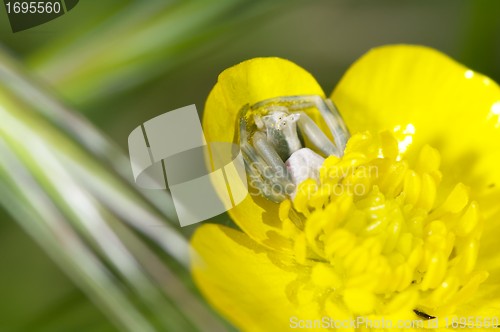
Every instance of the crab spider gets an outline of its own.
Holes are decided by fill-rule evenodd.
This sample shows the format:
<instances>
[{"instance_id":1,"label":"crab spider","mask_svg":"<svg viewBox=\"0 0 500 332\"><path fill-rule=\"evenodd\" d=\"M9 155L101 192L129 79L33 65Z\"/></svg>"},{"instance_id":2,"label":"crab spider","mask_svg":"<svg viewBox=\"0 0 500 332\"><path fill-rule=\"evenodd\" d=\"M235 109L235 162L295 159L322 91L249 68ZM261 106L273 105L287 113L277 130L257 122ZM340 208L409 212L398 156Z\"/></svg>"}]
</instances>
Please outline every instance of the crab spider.
<instances>
[{"instance_id":1,"label":"crab spider","mask_svg":"<svg viewBox=\"0 0 500 332\"><path fill-rule=\"evenodd\" d=\"M250 184L258 193L275 202L280 202L289 197L293 198L298 184L308 178L317 179L320 168L325 158L332 155L342 157L349 134L340 115L332 103L324 100L318 96L298 96L277 98L255 104L251 107L246 106L241 112L240 123L240 143ZM308 114L306 110L315 107L319 112L324 122L330 131L333 142L321 128Z\"/></svg>"}]
</instances>

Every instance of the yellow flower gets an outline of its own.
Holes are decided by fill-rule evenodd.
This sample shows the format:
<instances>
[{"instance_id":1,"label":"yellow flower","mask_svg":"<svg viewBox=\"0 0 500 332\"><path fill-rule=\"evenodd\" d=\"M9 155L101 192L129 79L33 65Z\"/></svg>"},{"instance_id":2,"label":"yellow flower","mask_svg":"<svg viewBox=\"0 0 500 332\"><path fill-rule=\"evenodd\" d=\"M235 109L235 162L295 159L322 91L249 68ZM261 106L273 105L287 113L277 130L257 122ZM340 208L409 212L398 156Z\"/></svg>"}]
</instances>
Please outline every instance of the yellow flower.
<instances>
[{"instance_id":1,"label":"yellow flower","mask_svg":"<svg viewBox=\"0 0 500 332\"><path fill-rule=\"evenodd\" d=\"M331 95L352 135L342 158L328 157L321 167L317 181L309 179L299 185L293 200L275 203L261 196L249 196L229 213L241 230L210 224L200 225L191 241L197 255L193 256L192 271L195 281L208 301L230 321L245 331L281 331L301 326L329 327L342 325L346 331L369 330L383 324L387 327L413 323L413 330L426 329L444 330L462 324L473 326L490 325L500 318L500 253L496 243L500 233L500 88L495 82L462 66L439 52L423 47L402 45L381 47L370 51L350 68ZM245 105L276 97L300 95L326 95L311 75L291 62L276 58L256 58L223 71L207 100L203 124L207 140L233 142L239 110ZM338 188L352 188L358 184L369 191L344 190L335 192Z\"/></svg>"}]
</instances>

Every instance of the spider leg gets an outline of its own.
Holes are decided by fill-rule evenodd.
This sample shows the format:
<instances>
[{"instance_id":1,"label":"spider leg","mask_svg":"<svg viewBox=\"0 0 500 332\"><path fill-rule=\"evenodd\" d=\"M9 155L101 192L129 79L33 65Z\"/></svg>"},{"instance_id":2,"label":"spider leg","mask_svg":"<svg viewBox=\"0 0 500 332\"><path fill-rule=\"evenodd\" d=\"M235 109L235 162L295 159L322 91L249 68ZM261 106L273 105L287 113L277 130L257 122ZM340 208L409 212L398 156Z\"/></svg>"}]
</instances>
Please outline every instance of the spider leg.
<instances>
[{"instance_id":1,"label":"spider leg","mask_svg":"<svg viewBox=\"0 0 500 332\"><path fill-rule=\"evenodd\" d=\"M330 140L326 135L312 119L304 112L299 112L300 116L298 122L299 127L302 132L304 136L306 136L313 145L326 156L334 155L340 157L343 151L342 151L333 143Z\"/></svg>"},{"instance_id":2,"label":"spider leg","mask_svg":"<svg viewBox=\"0 0 500 332\"><path fill-rule=\"evenodd\" d=\"M288 178L288 174L283 162L283 170L276 171L281 165L269 165L257 150L253 148L251 144L244 142L241 147L246 169L252 184L255 188L267 198L278 203L286 199L288 194L294 191L295 187ZM264 154L268 155L273 153L266 150Z\"/></svg>"}]
</instances>

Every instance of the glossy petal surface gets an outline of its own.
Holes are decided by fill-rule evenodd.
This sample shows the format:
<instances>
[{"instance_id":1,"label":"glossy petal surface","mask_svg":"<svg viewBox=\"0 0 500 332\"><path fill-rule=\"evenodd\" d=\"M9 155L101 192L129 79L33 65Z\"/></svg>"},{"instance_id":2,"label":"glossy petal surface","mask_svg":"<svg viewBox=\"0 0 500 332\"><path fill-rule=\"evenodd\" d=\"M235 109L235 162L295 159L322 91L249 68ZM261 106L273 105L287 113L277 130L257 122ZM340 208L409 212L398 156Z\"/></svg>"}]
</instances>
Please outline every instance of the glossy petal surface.
<instances>
[{"instance_id":1,"label":"glossy petal surface","mask_svg":"<svg viewBox=\"0 0 500 332\"><path fill-rule=\"evenodd\" d=\"M200 227L196 232L191 242L194 250L200 256L193 259L192 270L193 275L202 292L212 305L221 312L232 322L245 331L282 331L288 328L290 317L297 315L290 299L297 284L296 280L307 271L300 268L288 257L266 249L241 232L223 226L206 224Z\"/></svg>"},{"instance_id":2,"label":"glossy petal surface","mask_svg":"<svg viewBox=\"0 0 500 332\"><path fill-rule=\"evenodd\" d=\"M441 169L443 173L443 185L462 182L471 188L471 197L478 202L485 222L483 239L477 266L490 272L489 280L482 285L471 302L457 307L456 315L461 317L478 316L487 317L500 316L500 256L497 237L500 232L500 119L500 89L497 84L481 74L475 73L435 50L418 46L399 45L382 47L372 50L356 62L347 72L334 91L331 97L338 107L351 132L392 130L396 134L403 157L415 161L417 152L427 143L441 152ZM290 316L295 314L290 295L301 280L307 280L308 268L295 265L288 253L291 243L279 234L278 206L262 198L250 196L229 214L246 234L220 226L204 225L196 233L191 243L201 256L193 265L193 273L201 290L213 305L238 326L247 330L284 330L288 325ZM270 58L250 60L223 72L208 99L205 111L204 128L208 141L233 141L238 112L242 106L278 96L314 94L322 95L321 89L307 72L285 60Z\"/></svg>"},{"instance_id":3,"label":"glossy petal surface","mask_svg":"<svg viewBox=\"0 0 500 332\"><path fill-rule=\"evenodd\" d=\"M476 197L491 196L494 192L499 200L500 172L497 166L500 162L500 87L490 79L463 66L442 53L426 47L403 45L374 48L352 65L335 89L331 97L338 107L351 132L370 130L374 132L382 130L393 130L400 135L400 147L404 146L410 154L425 144L429 144L439 150L442 156L442 169L445 181L450 183L461 181L472 188Z\"/></svg>"},{"instance_id":4,"label":"glossy petal surface","mask_svg":"<svg viewBox=\"0 0 500 332\"><path fill-rule=\"evenodd\" d=\"M241 63L230 68L221 73L206 102L203 120L203 126L207 142L232 142L235 138L235 130L239 124L238 114L242 107L247 104L251 105L260 101L281 96L306 95L318 95L324 97L323 91L311 74L290 61L278 58L256 58ZM277 214L277 205L261 197L248 196L241 204L229 211L230 217L251 237L269 247L280 249L290 248L290 244L276 232L281 226Z\"/></svg>"}]
</instances>

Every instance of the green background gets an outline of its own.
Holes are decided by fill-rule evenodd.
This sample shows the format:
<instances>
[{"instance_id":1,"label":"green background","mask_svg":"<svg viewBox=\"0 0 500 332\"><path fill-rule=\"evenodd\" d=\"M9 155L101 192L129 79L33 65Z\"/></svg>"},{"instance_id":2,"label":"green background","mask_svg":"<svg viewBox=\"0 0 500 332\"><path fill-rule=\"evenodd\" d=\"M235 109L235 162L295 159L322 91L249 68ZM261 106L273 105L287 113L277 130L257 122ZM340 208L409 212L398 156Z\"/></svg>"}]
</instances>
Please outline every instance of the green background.
<instances>
[{"instance_id":1,"label":"green background","mask_svg":"<svg viewBox=\"0 0 500 332\"><path fill-rule=\"evenodd\" d=\"M431 0L395 1L380 0L286 1L158 1L155 9L152 1L82 0L72 11L55 20L38 27L15 34L11 32L3 5L0 12L0 43L5 51L20 61L29 75L65 103L88 119L126 152L127 136L136 126L157 115L193 103L202 111L205 99L221 70L246 59L259 56L277 56L290 59L310 71L319 81L326 93L330 92L351 63L372 47L396 43L422 44L441 50L466 65L491 77L498 82L500 76L500 0ZM5 210L0 210L0 331L114 331L118 329L51 260L32 238L25 233ZM181 230L188 237L196 226ZM180 330L174 321L165 329ZM226 221L223 215L218 221Z\"/></svg>"}]
</instances>

